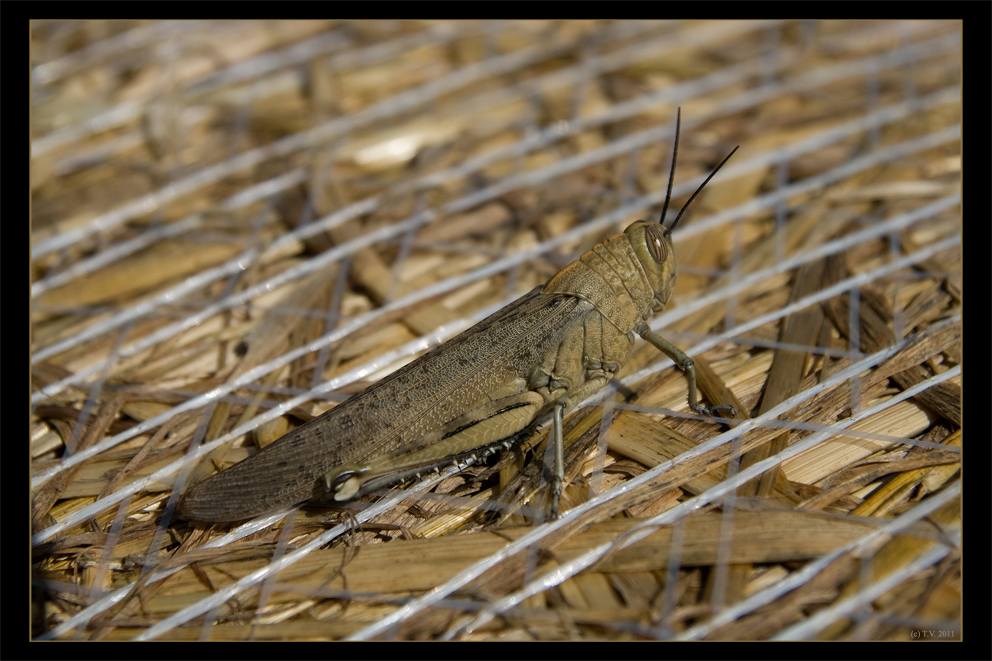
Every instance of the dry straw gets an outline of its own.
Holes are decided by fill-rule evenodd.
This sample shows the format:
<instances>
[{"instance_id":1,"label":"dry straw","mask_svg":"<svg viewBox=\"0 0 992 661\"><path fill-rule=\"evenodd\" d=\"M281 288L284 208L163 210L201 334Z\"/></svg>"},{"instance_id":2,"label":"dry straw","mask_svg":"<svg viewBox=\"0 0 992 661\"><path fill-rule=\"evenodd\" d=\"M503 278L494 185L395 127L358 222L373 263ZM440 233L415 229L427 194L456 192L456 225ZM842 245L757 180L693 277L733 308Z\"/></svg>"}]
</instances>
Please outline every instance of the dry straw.
<instances>
[{"instance_id":1,"label":"dry straw","mask_svg":"<svg viewBox=\"0 0 992 661\"><path fill-rule=\"evenodd\" d=\"M465 640L814 639L907 640L921 630L961 635L960 503L961 409L960 23L951 22L51 22L32 25L32 413L33 633L36 638L224 640L455 639ZM577 255L637 218L659 213L678 106L684 117L675 195L685 197L732 146L743 147L696 202L674 236L680 275L671 304L651 325L693 355L706 399L737 404L739 420L714 422L687 411L685 379L655 349L639 346L620 378L566 419L567 480L561 521L543 523L542 443L548 431L500 459L398 487L342 510L299 508L240 526L198 527L173 518L180 489L251 453L547 279Z\"/></svg>"}]
</instances>

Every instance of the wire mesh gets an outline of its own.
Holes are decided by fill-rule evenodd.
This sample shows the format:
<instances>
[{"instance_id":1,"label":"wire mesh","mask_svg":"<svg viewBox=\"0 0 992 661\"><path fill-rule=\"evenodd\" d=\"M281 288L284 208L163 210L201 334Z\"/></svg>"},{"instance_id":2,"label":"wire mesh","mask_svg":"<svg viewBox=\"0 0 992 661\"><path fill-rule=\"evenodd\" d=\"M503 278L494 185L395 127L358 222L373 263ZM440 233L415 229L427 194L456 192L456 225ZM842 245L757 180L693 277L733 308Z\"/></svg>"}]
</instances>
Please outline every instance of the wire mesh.
<instances>
[{"instance_id":1,"label":"wire mesh","mask_svg":"<svg viewBox=\"0 0 992 661\"><path fill-rule=\"evenodd\" d=\"M33 24L32 115L32 498L36 637L102 639L905 639L937 631L960 637L960 24L953 22L102 22L52 22ZM205 529L174 519L183 487L324 410L541 284L578 255L638 218L656 216L663 203L677 107L684 118L674 194L683 200L736 143L742 148L704 191L674 235L680 275L673 299L649 325L694 356L706 398L736 403L738 419L708 420L687 410L685 380L669 360L640 345L618 380L581 405L566 421L570 471L563 518L546 522L538 498L495 523L508 484L542 465L539 450L493 469L460 464L337 514L295 507L249 523Z\"/></svg>"}]
</instances>

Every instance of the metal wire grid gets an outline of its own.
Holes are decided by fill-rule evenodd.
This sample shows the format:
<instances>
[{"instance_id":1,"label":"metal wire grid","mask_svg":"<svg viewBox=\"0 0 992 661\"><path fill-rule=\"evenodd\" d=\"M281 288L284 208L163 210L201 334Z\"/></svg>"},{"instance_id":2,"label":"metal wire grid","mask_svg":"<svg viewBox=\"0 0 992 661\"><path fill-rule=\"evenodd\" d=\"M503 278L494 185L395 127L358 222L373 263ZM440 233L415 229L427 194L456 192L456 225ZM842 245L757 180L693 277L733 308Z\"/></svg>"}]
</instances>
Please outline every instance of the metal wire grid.
<instances>
[{"instance_id":1,"label":"metal wire grid","mask_svg":"<svg viewBox=\"0 0 992 661\"><path fill-rule=\"evenodd\" d=\"M720 177L730 180L772 165L784 176L777 187L759 197L680 227L675 242L720 227L738 227L747 218L767 213L787 223L790 198L825 189L862 171L960 141L960 125L951 125L896 144L881 144L880 131L931 110L959 103L957 76L944 87L918 94L915 74L931 62L958 57L959 34L921 23L864 24L831 35L821 43L812 29L796 45L781 45L782 23L707 23L685 27L639 22L613 24L582 45L581 63L457 100L467 108L487 108L569 85L578 95L599 76L675 50L710 47L719 38L759 33L765 46L712 72L605 108L599 112L541 125L532 115L518 141L359 201L197 275L149 299L113 313L74 336L33 350L33 365L100 337L121 335L112 352L69 377L31 394L35 405L77 384L96 394L116 365L222 312L248 305L260 296L350 256L363 247L398 242L408 250L420 228L517 190L553 186L562 176L602 163L626 159L637 168L637 153L672 136L671 121L660 122L533 171L518 170L481 188L472 187L437 208L428 208L299 263L253 287L222 297L133 342L123 337L130 326L243 271L246 265L353 219L375 213L393 195L466 181L489 165L541 151L583 131L696 101L704 110L686 116L682 134L691 136L693 127L749 111L789 93L811 93L842 80L865 89L866 111L855 119L786 146L752 154L727 166ZM90 257L54 267L31 287L33 298L168 237L198 231L205 219L198 213L117 240L113 231L198 189L278 158L295 154L386 119L435 108L441 97L499 74L523 71L577 45L555 41L490 57L345 116L190 172L162 189L113 209L75 228L37 237L31 257L52 256L79 242L98 239L101 248ZM225 384L67 458L31 479L36 487L54 475L156 427L183 412L203 408L301 357L337 342L391 312L497 274L513 274L516 268L588 236L619 226L661 202L663 190L645 194L627 193L609 210L564 233L391 302L351 320L315 341L259 366ZM354 47L345 30L320 34L307 41L225 68L187 86L190 97L333 53L335 67L348 67L405 55L415 48L465 36L470 31L494 42L512 23L442 24L366 47ZM131 497L153 482L182 476L198 457L305 402L395 364L486 316L497 305L418 339L278 405L144 480L139 480L36 534L35 545L119 503L118 529ZM714 302L729 301L767 278L878 237L898 237L897 231L958 209L959 193L952 193L886 219L873 219L860 231L780 260L772 267L746 275L661 315L651 325L656 331ZM745 333L794 311L897 273L961 242L959 232L952 232L905 256L896 242L892 262L857 275L776 312L703 339L688 352L694 355L727 341L749 342ZM155 45L168 55L176 34L168 24L153 24L34 68L37 89L84 69L88 59L112 58L116 49ZM879 408L873 407L725 480L719 486L645 523L644 530L677 521L698 506L732 497L737 487L781 461L823 441ZM333 529L293 553L276 552L277 562L143 632L140 639L151 639L218 606L242 590L273 577L278 570L345 531ZM380 636L417 611L440 601L514 552L550 533L562 523L550 523L353 637ZM855 365L760 417L725 432L694 450L694 454L734 440L759 425L774 424L780 414L828 387L848 382L905 346L905 339L887 350L866 357L852 347ZM143 111L143 101L131 102L37 139L32 146L35 157L127 121ZM831 562L831 555L681 634L685 638L702 637L720 625L769 602ZM795 161L839 142L866 136L867 146L859 157L823 172L790 182L784 175ZM231 212L277 196L312 176L305 164L238 191L217 204ZM480 612L472 628L589 566L611 549L598 549ZM868 586L862 593L779 635L788 638L813 636L832 619L858 612L881 586ZM870 549L874 537L905 527L957 496L955 485L906 512L858 544ZM127 588L103 596L46 635L56 637L83 625L127 594ZM125 132L97 155L76 153L60 160L56 170L67 173L134 143L137 138ZM838 64L797 73L788 68L810 47L837 49ZM942 546L887 579L899 583L954 552L959 539L952 535ZM898 48L859 57L846 51L850 44L898 35ZM895 71L904 77L902 100L879 103L879 80ZM228 544L272 523L273 517L239 527L209 546ZM617 489L630 490L693 454L658 467ZM402 493L362 512L358 520L366 520L400 502ZM614 488L579 507L585 512L620 494ZM666 360L626 379L630 383L672 365ZM683 195L698 185L701 177L677 183L675 195ZM663 627L637 631L648 636L671 637ZM224 27L204 22L184 28L189 32ZM924 386L959 375L956 366ZM883 404L888 407L913 394L909 391ZM503 305L518 294L509 290ZM414 487L428 489L436 480Z\"/></svg>"}]
</instances>

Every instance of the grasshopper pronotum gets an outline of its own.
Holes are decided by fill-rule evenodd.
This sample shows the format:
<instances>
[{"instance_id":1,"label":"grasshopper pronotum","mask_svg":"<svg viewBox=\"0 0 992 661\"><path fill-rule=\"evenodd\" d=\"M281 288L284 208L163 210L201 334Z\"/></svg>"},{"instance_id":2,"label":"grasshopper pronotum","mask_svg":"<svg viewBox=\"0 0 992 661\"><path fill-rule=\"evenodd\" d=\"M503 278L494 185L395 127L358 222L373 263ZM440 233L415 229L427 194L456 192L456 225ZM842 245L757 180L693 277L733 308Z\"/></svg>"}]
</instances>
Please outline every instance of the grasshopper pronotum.
<instances>
[{"instance_id":1,"label":"grasshopper pronotum","mask_svg":"<svg viewBox=\"0 0 992 661\"><path fill-rule=\"evenodd\" d=\"M724 404L708 408L698 405L693 362L684 352L649 329L646 322L669 301L677 274L671 233L694 198L737 149L732 150L690 197L670 227L663 226L673 184L680 125L679 115L667 195L659 222L638 221L591 249L548 281L486 319L329 411L288 433L253 456L189 489L179 505L180 517L196 521L221 522L241 520L313 498L353 499L373 490L469 456L489 454L527 435L538 419L551 412L556 457L551 512L555 517L562 484L562 422L563 414L604 386L629 358L637 333L673 360L687 374L689 407L703 415L733 408Z\"/></svg>"}]
</instances>

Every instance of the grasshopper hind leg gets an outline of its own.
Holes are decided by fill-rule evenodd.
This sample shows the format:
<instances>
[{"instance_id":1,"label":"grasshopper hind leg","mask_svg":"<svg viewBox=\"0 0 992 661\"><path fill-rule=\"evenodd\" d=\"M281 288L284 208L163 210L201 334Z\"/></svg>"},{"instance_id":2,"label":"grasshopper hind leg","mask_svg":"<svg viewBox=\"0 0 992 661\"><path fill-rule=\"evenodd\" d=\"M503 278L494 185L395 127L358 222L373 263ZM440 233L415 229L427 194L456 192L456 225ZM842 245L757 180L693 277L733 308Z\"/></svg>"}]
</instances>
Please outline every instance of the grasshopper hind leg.
<instances>
[{"instance_id":1,"label":"grasshopper hind leg","mask_svg":"<svg viewBox=\"0 0 992 661\"><path fill-rule=\"evenodd\" d=\"M475 456L503 443L529 427L545 404L543 397L538 393L526 391L487 402L440 426L413 442L402 445L394 452L381 455L363 464L352 464L335 467L321 478L321 487L338 502L352 499L376 489L457 461L458 456Z\"/></svg>"}]
</instances>

